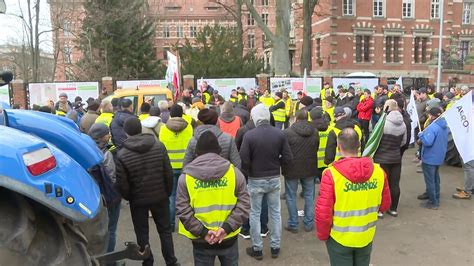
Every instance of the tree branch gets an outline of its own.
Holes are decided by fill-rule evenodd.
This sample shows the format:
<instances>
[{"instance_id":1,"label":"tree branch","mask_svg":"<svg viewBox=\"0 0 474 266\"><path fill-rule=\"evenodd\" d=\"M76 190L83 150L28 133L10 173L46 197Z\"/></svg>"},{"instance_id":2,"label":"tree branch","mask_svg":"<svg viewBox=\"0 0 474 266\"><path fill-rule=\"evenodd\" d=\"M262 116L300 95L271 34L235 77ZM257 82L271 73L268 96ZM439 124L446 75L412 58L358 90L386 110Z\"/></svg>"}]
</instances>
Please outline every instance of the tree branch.
<instances>
[{"instance_id":1,"label":"tree branch","mask_svg":"<svg viewBox=\"0 0 474 266\"><path fill-rule=\"evenodd\" d=\"M238 17L235 10L231 7L233 6L229 6L217 0L218 1L212 1L222 7L230 14L231 14L232 17L237 20L238 18Z\"/></svg>"},{"instance_id":2,"label":"tree branch","mask_svg":"<svg viewBox=\"0 0 474 266\"><path fill-rule=\"evenodd\" d=\"M276 36L275 35L263 21L261 17L254 7L253 4L250 3L250 0L243 0L245 3L247 7L249 12L251 13L253 18L257 23L258 26L271 41L275 40L276 38Z\"/></svg>"}]
</instances>

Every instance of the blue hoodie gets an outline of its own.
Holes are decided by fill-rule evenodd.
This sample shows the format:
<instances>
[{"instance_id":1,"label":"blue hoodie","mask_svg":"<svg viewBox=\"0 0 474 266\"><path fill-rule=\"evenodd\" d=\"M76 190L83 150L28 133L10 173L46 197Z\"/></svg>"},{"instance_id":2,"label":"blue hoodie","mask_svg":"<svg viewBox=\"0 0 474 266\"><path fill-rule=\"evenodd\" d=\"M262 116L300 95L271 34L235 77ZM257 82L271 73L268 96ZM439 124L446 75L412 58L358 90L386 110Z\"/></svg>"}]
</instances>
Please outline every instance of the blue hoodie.
<instances>
[{"instance_id":1,"label":"blue hoodie","mask_svg":"<svg viewBox=\"0 0 474 266\"><path fill-rule=\"evenodd\" d=\"M447 150L448 140L448 136L449 130L445 118L440 118L431 125L427 127L424 131L420 133L419 137L422 143L422 147L421 158L422 162L427 164L432 165L438 166L443 164Z\"/></svg>"}]
</instances>

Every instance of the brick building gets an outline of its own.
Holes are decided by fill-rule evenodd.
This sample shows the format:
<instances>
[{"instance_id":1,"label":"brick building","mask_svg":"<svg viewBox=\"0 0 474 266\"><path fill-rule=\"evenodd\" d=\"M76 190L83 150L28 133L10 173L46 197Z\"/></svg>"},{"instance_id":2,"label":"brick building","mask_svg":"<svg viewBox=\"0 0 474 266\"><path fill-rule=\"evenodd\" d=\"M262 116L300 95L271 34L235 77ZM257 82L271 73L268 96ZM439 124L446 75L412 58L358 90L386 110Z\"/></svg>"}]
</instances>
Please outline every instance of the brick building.
<instances>
[{"instance_id":1,"label":"brick building","mask_svg":"<svg viewBox=\"0 0 474 266\"><path fill-rule=\"evenodd\" d=\"M436 77L435 53L438 49L440 0L320 0L313 15L312 66L311 75L327 77L344 76L352 72L369 71L382 78L384 83L389 78L407 77L406 86L414 82L428 82L428 80L414 80L418 78L427 78L432 83ZM213 0L148 0L149 14L156 17L157 24L155 45L158 58L166 59L166 50L187 38L193 38L202 27L216 23L226 26L235 26L235 18L220 4ZM474 0L444 0L444 17L443 48L445 52L445 69L443 73L443 82L474 83L474 79L463 63L472 49L474 41L474 22L471 15L474 10ZM62 4L69 3L79 15L73 16L56 16L57 12L51 12L53 22L63 26L57 35L58 46L62 51L57 69L56 80L66 80L68 71L81 55L74 47L73 42L77 32L81 27L82 8L80 4L81 0L50 0L52 11ZM268 66L271 56L271 49L263 34L244 4L242 8L243 39L245 52L256 52ZM302 0L292 0L290 44L290 54L293 74L301 73L300 65L302 45ZM254 6L270 29L275 30L275 0L252 0ZM219 0L219 2L234 10L235 0Z\"/></svg>"}]
</instances>

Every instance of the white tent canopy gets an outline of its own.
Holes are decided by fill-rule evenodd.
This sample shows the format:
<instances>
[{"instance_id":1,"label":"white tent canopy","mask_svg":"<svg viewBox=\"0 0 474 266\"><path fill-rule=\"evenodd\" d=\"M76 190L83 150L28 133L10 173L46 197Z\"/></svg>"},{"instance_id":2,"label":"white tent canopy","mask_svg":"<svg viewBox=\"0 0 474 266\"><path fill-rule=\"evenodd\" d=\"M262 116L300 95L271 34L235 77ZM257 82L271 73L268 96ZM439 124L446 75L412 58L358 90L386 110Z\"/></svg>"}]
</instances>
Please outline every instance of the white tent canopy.
<instances>
[{"instance_id":1,"label":"white tent canopy","mask_svg":"<svg viewBox=\"0 0 474 266\"><path fill-rule=\"evenodd\" d=\"M354 72L349 74L345 77L369 77L373 78L371 77L376 77L376 75L370 72Z\"/></svg>"}]
</instances>

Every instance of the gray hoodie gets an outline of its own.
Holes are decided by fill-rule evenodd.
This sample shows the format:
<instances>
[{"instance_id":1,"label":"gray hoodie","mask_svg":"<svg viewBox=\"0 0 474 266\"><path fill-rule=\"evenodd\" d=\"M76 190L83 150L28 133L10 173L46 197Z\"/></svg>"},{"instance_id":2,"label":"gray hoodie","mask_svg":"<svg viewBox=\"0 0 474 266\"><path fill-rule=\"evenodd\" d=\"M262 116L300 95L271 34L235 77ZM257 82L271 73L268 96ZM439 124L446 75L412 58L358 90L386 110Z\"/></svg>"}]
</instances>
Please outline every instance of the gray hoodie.
<instances>
[{"instance_id":1,"label":"gray hoodie","mask_svg":"<svg viewBox=\"0 0 474 266\"><path fill-rule=\"evenodd\" d=\"M194 215L194 211L190 204L190 198L187 188L185 175L188 174L197 179L203 181L209 181L221 179L229 168L231 162L214 153L208 153L198 157L192 162L187 164L183 169L183 173L179 179L177 188L176 209L176 214L186 229L194 235L204 237L208 231L198 219ZM228 234L240 228L248 217L250 206L250 200L246 185L246 181L242 173L234 166L236 180L235 189L235 195L237 198L237 202L235 206L225 222L220 227L224 229ZM195 240L195 241L204 243L204 239ZM216 206L221 203L215 202Z\"/></svg>"},{"instance_id":2,"label":"gray hoodie","mask_svg":"<svg viewBox=\"0 0 474 266\"><path fill-rule=\"evenodd\" d=\"M199 125L194 131L193 137L190 141L187 148L183 164L185 166L196 158L195 148L198 140L202 133L206 131L210 131L215 134L218 139L219 144L221 148L221 152L220 155L224 158L228 160L235 166L240 169L241 165L241 159L234 140L231 136L223 132L215 125Z\"/></svg>"}]
</instances>

